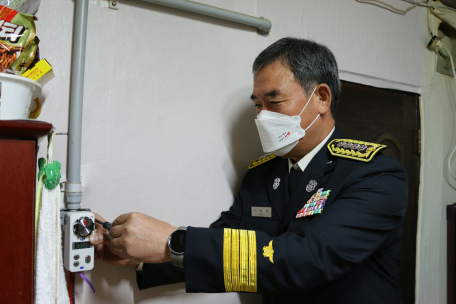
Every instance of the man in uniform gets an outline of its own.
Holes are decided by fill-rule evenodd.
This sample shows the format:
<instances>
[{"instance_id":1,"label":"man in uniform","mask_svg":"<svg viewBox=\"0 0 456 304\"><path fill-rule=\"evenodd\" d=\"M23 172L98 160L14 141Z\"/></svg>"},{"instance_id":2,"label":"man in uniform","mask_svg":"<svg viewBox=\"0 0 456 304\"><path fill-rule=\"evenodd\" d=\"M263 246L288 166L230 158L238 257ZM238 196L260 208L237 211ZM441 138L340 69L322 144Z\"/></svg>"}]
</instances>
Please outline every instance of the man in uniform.
<instances>
[{"instance_id":1,"label":"man in uniform","mask_svg":"<svg viewBox=\"0 0 456 304\"><path fill-rule=\"evenodd\" d=\"M335 126L336 108L341 88L336 61L329 49L312 41L293 38L282 38L260 53L253 64L254 86L251 98L257 110L256 122L264 151L268 154L252 162L231 208L208 228L175 227L140 213L123 214L115 220L109 233L101 231L90 238L100 258L110 263L137 267L137 282L140 289L186 281L186 292L251 292L263 294L263 303L297 303L320 304L334 303L361 304L402 304L397 278L399 242L407 198L407 178L403 167L397 162L381 154L382 145L344 138Z\"/></svg>"}]
</instances>

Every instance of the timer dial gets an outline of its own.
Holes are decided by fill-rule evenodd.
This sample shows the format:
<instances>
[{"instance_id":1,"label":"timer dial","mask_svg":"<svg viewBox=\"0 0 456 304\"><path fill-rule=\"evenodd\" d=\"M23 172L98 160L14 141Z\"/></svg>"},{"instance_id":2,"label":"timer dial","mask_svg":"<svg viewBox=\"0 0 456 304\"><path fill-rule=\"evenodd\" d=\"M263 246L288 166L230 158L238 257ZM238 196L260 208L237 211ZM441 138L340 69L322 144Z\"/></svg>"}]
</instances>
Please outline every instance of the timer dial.
<instances>
[{"instance_id":1,"label":"timer dial","mask_svg":"<svg viewBox=\"0 0 456 304\"><path fill-rule=\"evenodd\" d=\"M94 228L94 223L91 218L87 217L82 217L75 221L73 230L75 234L79 236L80 237L86 237L90 235L93 232Z\"/></svg>"}]
</instances>

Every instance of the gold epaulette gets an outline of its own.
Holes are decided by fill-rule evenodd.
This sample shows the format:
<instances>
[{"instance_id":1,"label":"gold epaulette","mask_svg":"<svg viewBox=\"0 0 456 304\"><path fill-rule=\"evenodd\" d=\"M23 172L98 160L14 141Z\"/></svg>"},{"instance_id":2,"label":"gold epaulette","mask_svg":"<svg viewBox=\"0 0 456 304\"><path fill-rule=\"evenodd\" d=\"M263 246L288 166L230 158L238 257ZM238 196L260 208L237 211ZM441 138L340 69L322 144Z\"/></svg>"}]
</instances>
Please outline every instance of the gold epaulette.
<instances>
[{"instance_id":1,"label":"gold epaulette","mask_svg":"<svg viewBox=\"0 0 456 304\"><path fill-rule=\"evenodd\" d=\"M276 155L269 153L253 161L249 164L249 169L251 169L262 164L271 160L275 158L276 156Z\"/></svg>"},{"instance_id":2,"label":"gold epaulette","mask_svg":"<svg viewBox=\"0 0 456 304\"><path fill-rule=\"evenodd\" d=\"M332 155L366 162L370 162L377 152L386 147L386 145L348 139L336 139L332 141L327 145L329 150Z\"/></svg>"}]
</instances>

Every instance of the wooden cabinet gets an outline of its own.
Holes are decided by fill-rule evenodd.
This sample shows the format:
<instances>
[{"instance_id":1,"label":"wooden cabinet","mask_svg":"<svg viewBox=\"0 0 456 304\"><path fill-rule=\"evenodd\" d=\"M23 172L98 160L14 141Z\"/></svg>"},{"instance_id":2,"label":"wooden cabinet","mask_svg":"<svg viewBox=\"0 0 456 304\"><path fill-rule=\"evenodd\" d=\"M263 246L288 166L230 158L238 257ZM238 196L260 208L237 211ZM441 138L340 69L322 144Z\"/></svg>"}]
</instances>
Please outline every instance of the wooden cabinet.
<instances>
[{"instance_id":1,"label":"wooden cabinet","mask_svg":"<svg viewBox=\"0 0 456 304\"><path fill-rule=\"evenodd\" d=\"M38 140L50 132L53 126L49 123L33 121L0 121L0 212L1 218L0 222L1 240L0 267L1 271L0 280L1 291L0 296L0 303L13 303L20 304L25 303L29 304L34 302L34 253L35 231L35 199L37 175L37 161L36 157Z\"/></svg>"},{"instance_id":2,"label":"wooden cabinet","mask_svg":"<svg viewBox=\"0 0 456 304\"><path fill-rule=\"evenodd\" d=\"M447 219L447 304L456 304L456 203L451 205L447 205L446 211Z\"/></svg>"}]
</instances>

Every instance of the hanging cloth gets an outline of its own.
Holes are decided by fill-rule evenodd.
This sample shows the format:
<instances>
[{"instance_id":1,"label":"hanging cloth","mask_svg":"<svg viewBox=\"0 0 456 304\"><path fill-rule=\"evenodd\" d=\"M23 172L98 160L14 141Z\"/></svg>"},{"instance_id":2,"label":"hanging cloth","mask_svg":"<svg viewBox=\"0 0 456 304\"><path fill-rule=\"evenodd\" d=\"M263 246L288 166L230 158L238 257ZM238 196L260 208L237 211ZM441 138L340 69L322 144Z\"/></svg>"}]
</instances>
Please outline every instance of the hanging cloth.
<instances>
[{"instance_id":1,"label":"hanging cloth","mask_svg":"<svg viewBox=\"0 0 456 304\"><path fill-rule=\"evenodd\" d=\"M52 156L53 150L53 142L55 133L51 132L48 136L48 155L47 160L39 159L39 167L40 171L38 175L39 181L36 198L36 243L35 288L35 304L70 304L63 266L61 239L60 216L60 189L59 184L60 176L60 163L53 160Z\"/></svg>"}]
</instances>

